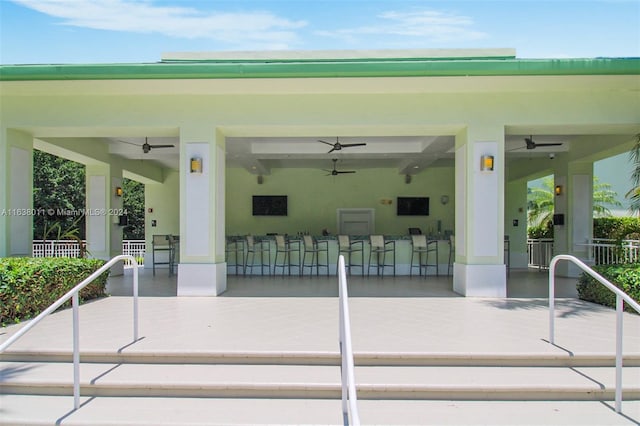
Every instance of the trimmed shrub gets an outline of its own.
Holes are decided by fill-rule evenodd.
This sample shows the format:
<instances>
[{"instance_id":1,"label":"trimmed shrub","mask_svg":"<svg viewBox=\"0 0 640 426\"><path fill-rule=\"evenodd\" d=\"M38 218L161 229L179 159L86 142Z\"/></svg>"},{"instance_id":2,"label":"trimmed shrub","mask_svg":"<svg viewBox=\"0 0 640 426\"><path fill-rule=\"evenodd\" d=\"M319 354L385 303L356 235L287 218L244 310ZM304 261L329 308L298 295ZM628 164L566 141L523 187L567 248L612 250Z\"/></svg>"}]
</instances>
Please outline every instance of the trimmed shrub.
<instances>
[{"instance_id":1,"label":"trimmed shrub","mask_svg":"<svg viewBox=\"0 0 640 426\"><path fill-rule=\"evenodd\" d=\"M102 266L106 262L96 259L64 258L0 258L0 324L4 326L34 317L52 304L76 285ZM108 270L83 289L79 294L81 302L105 296L105 288L108 275ZM71 300L65 306L71 306Z\"/></svg>"},{"instance_id":2,"label":"trimmed shrub","mask_svg":"<svg viewBox=\"0 0 640 426\"><path fill-rule=\"evenodd\" d=\"M625 264L621 265L599 265L592 268L597 272L630 296L636 301L640 303L640 264ZM616 301L616 295L585 272L583 273L578 280L577 288L580 299L611 307L615 309ZM625 310L629 312L636 312L636 311L625 304Z\"/></svg>"},{"instance_id":3,"label":"trimmed shrub","mask_svg":"<svg viewBox=\"0 0 640 426\"><path fill-rule=\"evenodd\" d=\"M640 219L633 217L608 217L604 218L593 218L593 234L594 238L605 238L617 240L634 239L640 232Z\"/></svg>"}]
</instances>

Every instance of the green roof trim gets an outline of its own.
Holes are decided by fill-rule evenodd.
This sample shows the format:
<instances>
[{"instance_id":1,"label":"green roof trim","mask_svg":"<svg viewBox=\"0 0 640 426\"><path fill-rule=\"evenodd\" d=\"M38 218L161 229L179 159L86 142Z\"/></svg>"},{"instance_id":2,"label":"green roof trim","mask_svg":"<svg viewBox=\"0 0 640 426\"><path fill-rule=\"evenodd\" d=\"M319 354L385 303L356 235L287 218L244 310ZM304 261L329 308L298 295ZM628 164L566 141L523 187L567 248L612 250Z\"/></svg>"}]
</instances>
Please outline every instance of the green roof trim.
<instances>
[{"instance_id":1,"label":"green roof trim","mask_svg":"<svg viewBox=\"0 0 640 426\"><path fill-rule=\"evenodd\" d=\"M0 65L0 81L94 80L145 79L229 79L252 78L337 78L360 77L431 77L454 76L519 76L606 75L640 75L640 58L549 59L459 59L382 59L321 61L278 60L244 61L174 61L140 64L24 65Z\"/></svg>"}]
</instances>

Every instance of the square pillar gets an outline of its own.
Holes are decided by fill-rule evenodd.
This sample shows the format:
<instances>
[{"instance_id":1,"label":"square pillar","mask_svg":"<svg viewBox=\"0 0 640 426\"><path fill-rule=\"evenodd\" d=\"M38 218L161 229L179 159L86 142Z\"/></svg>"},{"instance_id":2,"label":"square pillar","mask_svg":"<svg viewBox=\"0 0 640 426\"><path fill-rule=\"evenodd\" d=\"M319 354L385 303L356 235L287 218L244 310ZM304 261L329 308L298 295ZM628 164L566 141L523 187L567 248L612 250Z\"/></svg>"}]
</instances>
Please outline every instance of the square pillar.
<instances>
[{"instance_id":1,"label":"square pillar","mask_svg":"<svg viewBox=\"0 0 640 426\"><path fill-rule=\"evenodd\" d=\"M86 202L85 218L87 250L90 257L107 260L121 253L122 241L122 229L117 223L119 210L122 206L121 198L115 196L115 186L122 186L122 169L115 167L112 171L112 165L102 163L86 165ZM121 265L113 270L114 274L122 273Z\"/></svg>"},{"instance_id":2,"label":"square pillar","mask_svg":"<svg viewBox=\"0 0 640 426\"><path fill-rule=\"evenodd\" d=\"M482 297L506 297L506 270L504 259L504 127L496 125L476 124L461 131L456 137L455 165L456 209L456 223L454 277L454 291L465 296Z\"/></svg>"},{"instance_id":3,"label":"square pillar","mask_svg":"<svg viewBox=\"0 0 640 426\"><path fill-rule=\"evenodd\" d=\"M178 296L216 296L226 291L225 232L225 161L224 136L212 128L181 128L180 159L180 262L178 266L178 281L177 292Z\"/></svg>"},{"instance_id":4,"label":"square pillar","mask_svg":"<svg viewBox=\"0 0 640 426\"><path fill-rule=\"evenodd\" d=\"M17 256L32 256L33 228L33 215L39 213L33 211L33 138L30 134L20 131L9 129L3 129L0 137L0 257Z\"/></svg>"},{"instance_id":5,"label":"square pillar","mask_svg":"<svg viewBox=\"0 0 640 426\"><path fill-rule=\"evenodd\" d=\"M562 187L561 194L555 195L554 206L554 216L558 218L554 226L554 255L561 254L567 254L572 255L588 263L590 262L590 248L587 244L593 237L593 162L584 162L558 161L556 165L554 176L554 185ZM577 277L581 273L580 269L568 262L560 262L557 267L557 274L570 277Z\"/></svg>"}]
</instances>

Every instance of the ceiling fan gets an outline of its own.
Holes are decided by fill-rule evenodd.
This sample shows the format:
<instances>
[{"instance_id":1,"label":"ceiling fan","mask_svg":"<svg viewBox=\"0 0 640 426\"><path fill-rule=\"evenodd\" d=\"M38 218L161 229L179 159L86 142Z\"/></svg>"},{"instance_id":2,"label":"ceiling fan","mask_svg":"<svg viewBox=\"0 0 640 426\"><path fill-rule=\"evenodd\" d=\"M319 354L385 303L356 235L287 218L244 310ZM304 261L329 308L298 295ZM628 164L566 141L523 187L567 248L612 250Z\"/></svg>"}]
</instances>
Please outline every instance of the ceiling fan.
<instances>
[{"instance_id":1,"label":"ceiling fan","mask_svg":"<svg viewBox=\"0 0 640 426\"><path fill-rule=\"evenodd\" d=\"M532 136L528 137L530 138L525 138L526 148L527 150L531 150L537 148L535 147L548 146L559 146L563 144L561 143L536 143L532 138Z\"/></svg>"},{"instance_id":2,"label":"ceiling fan","mask_svg":"<svg viewBox=\"0 0 640 426\"><path fill-rule=\"evenodd\" d=\"M336 164L338 160L338 159L333 158L335 159L332 159L333 164L333 168L332 170L322 169L327 172L328 172L327 176L336 176L339 174L355 173L356 172L352 170L348 171L338 171L336 167Z\"/></svg>"},{"instance_id":3,"label":"ceiling fan","mask_svg":"<svg viewBox=\"0 0 640 426\"><path fill-rule=\"evenodd\" d=\"M327 142L322 140L318 140L318 143L319 142L332 146L332 148L328 153L341 150L344 148L346 148L358 146L364 146L367 144L365 143L357 143L341 144L338 137L336 137L336 142L334 143Z\"/></svg>"},{"instance_id":4,"label":"ceiling fan","mask_svg":"<svg viewBox=\"0 0 640 426\"><path fill-rule=\"evenodd\" d=\"M146 136L144 144L140 145L135 143L123 140L118 140L121 142L140 147L141 147L144 154L148 153L152 150L150 149L159 148L171 148L176 146L172 144L150 144L148 143L148 139Z\"/></svg>"}]
</instances>

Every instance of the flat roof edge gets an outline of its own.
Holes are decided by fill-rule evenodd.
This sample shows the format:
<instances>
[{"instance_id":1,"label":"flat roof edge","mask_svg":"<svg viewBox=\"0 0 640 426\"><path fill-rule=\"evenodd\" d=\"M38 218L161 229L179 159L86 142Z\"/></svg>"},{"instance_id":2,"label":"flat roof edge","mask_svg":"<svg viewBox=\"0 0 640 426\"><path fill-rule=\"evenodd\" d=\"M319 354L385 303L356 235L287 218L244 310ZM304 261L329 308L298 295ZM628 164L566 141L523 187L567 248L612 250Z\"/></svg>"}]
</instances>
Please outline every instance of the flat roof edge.
<instances>
[{"instance_id":1,"label":"flat roof edge","mask_svg":"<svg viewBox=\"0 0 640 426\"><path fill-rule=\"evenodd\" d=\"M152 79L226 79L257 78L329 78L386 77L527 76L598 75L640 75L640 58L596 58L594 59L554 59L546 60L524 59L502 60L434 60L345 62L256 62L242 63L230 62L216 63L206 62L127 64L51 65L0 65L0 81L89 80Z\"/></svg>"}]
</instances>

